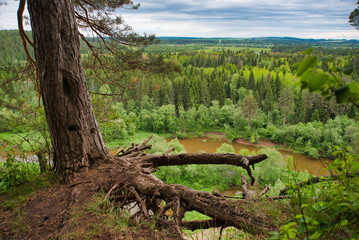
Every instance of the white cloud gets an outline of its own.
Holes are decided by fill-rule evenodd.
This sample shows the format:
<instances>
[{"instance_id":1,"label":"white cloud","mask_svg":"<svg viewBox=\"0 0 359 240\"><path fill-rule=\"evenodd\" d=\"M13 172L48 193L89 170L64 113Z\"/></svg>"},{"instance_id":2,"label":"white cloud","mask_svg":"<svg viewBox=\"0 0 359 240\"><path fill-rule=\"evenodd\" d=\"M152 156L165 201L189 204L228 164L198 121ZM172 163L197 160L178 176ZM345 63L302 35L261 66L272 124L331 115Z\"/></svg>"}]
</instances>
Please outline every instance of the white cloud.
<instances>
[{"instance_id":1,"label":"white cloud","mask_svg":"<svg viewBox=\"0 0 359 240\"><path fill-rule=\"evenodd\" d=\"M1 5L0 8L0 29L16 29L18 28L17 17L17 12L19 4L19 1L13 1L8 0L10 1L6 1L6 5ZM27 30L31 29L29 25L24 24L24 28ZM28 16L28 13L27 8L23 14Z\"/></svg>"},{"instance_id":2,"label":"white cloud","mask_svg":"<svg viewBox=\"0 0 359 240\"><path fill-rule=\"evenodd\" d=\"M356 6L356 1L340 0L228 0L166 0L137 0L141 5L140 9L136 11L121 10L120 12L128 24L133 27L134 31L141 33L155 34L159 36L182 36L205 37L249 37L272 36L283 36L313 38L338 38L359 39L359 32L348 24L348 15ZM17 28L16 15L18 1L8 1L8 6L0 6L0 29Z\"/></svg>"}]
</instances>

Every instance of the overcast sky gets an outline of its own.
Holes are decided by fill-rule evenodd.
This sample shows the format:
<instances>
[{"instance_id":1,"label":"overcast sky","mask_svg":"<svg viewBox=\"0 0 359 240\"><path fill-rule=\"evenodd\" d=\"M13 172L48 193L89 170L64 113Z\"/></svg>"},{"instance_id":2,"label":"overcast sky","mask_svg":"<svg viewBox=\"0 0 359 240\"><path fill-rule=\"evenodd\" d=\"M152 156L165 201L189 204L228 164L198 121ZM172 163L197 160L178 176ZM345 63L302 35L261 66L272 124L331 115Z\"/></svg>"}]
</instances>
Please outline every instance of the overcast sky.
<instances>
[{"instance_id":1,"label":"overcast sky","mask_svg":"<svg viewBox=\"0 0 359 240\"><path fill-rule=\"evenodd\" d=\"M357 0L257 0L138 0L141 6L137 11L121 9L120 13L126 21L136 32L141 33L155 34L157 36L211 37L264 37L268 36L310 38L359 39L359 31L348 24L348 17L351 11L355 9ZM16 16L18 1L7 0L7 5L0 7L0 29L17 29Z\"/></svg>"}]
</instances>

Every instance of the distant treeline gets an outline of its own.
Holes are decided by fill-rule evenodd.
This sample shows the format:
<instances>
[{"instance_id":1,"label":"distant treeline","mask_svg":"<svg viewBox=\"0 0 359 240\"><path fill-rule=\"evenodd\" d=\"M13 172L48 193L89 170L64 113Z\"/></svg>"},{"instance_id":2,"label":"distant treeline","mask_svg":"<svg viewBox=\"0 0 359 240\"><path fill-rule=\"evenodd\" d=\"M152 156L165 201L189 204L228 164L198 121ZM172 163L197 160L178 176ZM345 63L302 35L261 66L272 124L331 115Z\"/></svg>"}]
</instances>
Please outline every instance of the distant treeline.
<instances>
[{"instance_id":1,"label":"distant treeline","mask_svg":"<svg viewBox=\"0 0 359 240\"><path fill-rule=\"evenodd\" d=\"M272 52L286 52L290 51L292 53L305 50L306 48L313 47L323 47L323 49L337 47L341 48L346 47L355 48L359 48L359 41L355 40L337 40L315 39L307 39L283 37L242 38L202 38L180 37L158 37L161 47L157 49L156 45L147 47L148 50L156 49L157 52L167 52L163 49L163 45L177 45L175 48L171 47L167 47L167 51L184 51L199 50L204 48L204 46L210 46L217 45L217 47L225 46L244 47L259 47L257 48L268 46L272 48ZM0 30L0 63L12 63L21 60L26 60L26 54L23 48L20 36L18 30ZM87 46L81 39L81 52L86 53L90 52ZM93 42L91 43L97 42L98 39L94 37L87 37L88 41ZM31 31L25 31L31 40L32 38ZM29 49L31 54L33 55L33 51L31 47ZM187 45L185 46L177 46L179 45Z\"/></svg>"},{"instance_id":2,"label":"distant treeline","mask_svg":"<svg viewBox=\"0 0 359 240\"><path fill-rule=\"evenodd\" d=\"M217 44L238 46L243 45L247 45L249 44L262 46L267 45L275 46L280 45L291 45L289 46L300 45L309 47L318 46L325 46L336 47L334 46L345 47L347 46L354 47L352 46L359 47L359 40L348 40L342 39L338 40L330 39L332 40L322 39L304 39L300 38L280 37L270 37L248 38L202 38L180 37L158 37L162 44Z\"/></svg>"}]
</instances>

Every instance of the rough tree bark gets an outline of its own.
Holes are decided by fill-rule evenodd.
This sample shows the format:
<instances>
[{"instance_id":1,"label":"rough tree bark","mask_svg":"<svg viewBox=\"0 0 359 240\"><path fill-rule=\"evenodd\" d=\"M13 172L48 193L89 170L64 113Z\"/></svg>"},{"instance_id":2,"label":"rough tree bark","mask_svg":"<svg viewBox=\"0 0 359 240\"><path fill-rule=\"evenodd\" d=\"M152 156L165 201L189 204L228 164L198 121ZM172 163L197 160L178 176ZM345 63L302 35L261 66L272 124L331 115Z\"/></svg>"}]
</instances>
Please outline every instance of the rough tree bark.
<instances>
[{"instance_id":1,"label":"rough tree bark","mask_svg":"<svg viewBox=\"0 0 359 240\"><path fill-rule=\"evenodd\" d=\"M179 234L181 226L193 229L199 226L232 226L253 233L264 233L273 228L266 220L250 213L244 204L246 200L234 202L223 197L200 191L196 191L181 185L164 183L151 174L160 166L191 164L228 164L242 167L247 170L253 185L254 179L250 167L268 157L264 154L256 156L246 156L231 154L208 154L146 155L143 151L151 147L144 143L138 146L134 144L131 148L114 157L110 155L104 143L96 120L93 111L89 94L84 77L81 61L79 34L76 24L74 9L71 0L55 0L51 1L35 0L28 0L28 5L31 21L34 44L35 57L42 97L54 151L54 166L59 176L70 183L66 186L68 195L62 193L63 198L69 198L68 208L80 198L87 200L95 192L101 188L108 191L106 198L110 198L122 208L129 204L137 204L140 210L138 215L151 220L150 215L155 213L159 224L163 226L170 225L175 226ZM193 222L182 222L185 211L196 210L211 217L211 221ZM173 221L169 221L164 213L167 208L172 208L174 212ZM61 234L66 230L66 220L60 220ZM60 209L60 213L52 215L57 216L66 214L67 210ZM41 209L32 208L32 211L38 211L37 215L41 215ZM43 197L38 201L54 202ZM42 221L51 221L46 215ZM163 200L167 203L165 207L160 204ZM53 224L43 224L44 227L49 226ZM86 174L91 165L90 173ZM109 161L98 161L102 159ZM68 181L72 179L76 182Z\"/></svg>"},{"instance_id":2,"label":"rough tree bark","mask_svg":"<svg viewBox=\"0 0 359 240\"><path fill-rule=\"evenodd\" d=\"M32 31L34 43L34 50L42 97L54 152L54 166L58 174L66 180L72 178L75 173L85 170L96 160L105 158L109 153L102 139L95 116L93 112L92 105L84 76L81 60L79 34L76 22L73 5L71 0L46 1L39 0L29 0L28 5L31 21Z\"/></svg>"}]
</instances>

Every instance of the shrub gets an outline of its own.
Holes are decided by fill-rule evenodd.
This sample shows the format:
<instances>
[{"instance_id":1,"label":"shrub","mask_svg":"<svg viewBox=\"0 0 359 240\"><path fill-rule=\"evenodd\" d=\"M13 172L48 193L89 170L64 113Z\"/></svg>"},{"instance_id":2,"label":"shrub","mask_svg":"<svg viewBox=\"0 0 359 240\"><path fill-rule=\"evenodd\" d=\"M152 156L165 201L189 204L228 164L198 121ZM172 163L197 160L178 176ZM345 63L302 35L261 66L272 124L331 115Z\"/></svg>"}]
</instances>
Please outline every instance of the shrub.
<instances>
[{"instance_id":1,"label":"shrub","mask_svg":"<svg viewBox=\"0 0 359 240\"><path fill-rule=\"evenodd\" d=\"M261 185L268 184L274 186L277 180L283 177L287 169L285 166L285 162L280 152L273 148L264 148L259 151L258 154L262 154L263 153L267 155L268 157L269 158L257 164L256 165L255 177L259 180Z\"/></svg>"},{"instance_id":2,"label":"shrub","mask_svg":"<svg viewBox=\"0 0 359 240\"><path fill-rule=\"evenodd\" d=\"M232 144L224 143L220 146L220 147L216 149L216 153L235 153L235 152L234 148Z\"/></svg>"},{"instance_id":3,"label":"shrub","mask_svg":"<svg viewBox=\"0 0 359 240\"><path fill-rule=\"evenodd\" d=\"M5 163L0 163L0 192L8 191L17 186L25 182L30 181L36 177L40 175L40 168L38 164L32 163L27 163L21 162L16 160L14 156L9 155Z\"/></svg>"},{"instance_id":4,"label":"shrub","mask_svg":"<svg viewBox=\"0 0 359 240\"><path fill-rule=\"evenodd\" d=\"M187 137L187 133L180 131L179 132L175 132L177 133L175 134L177 138L183 139Z\"/></svg>"}]
</instances>

